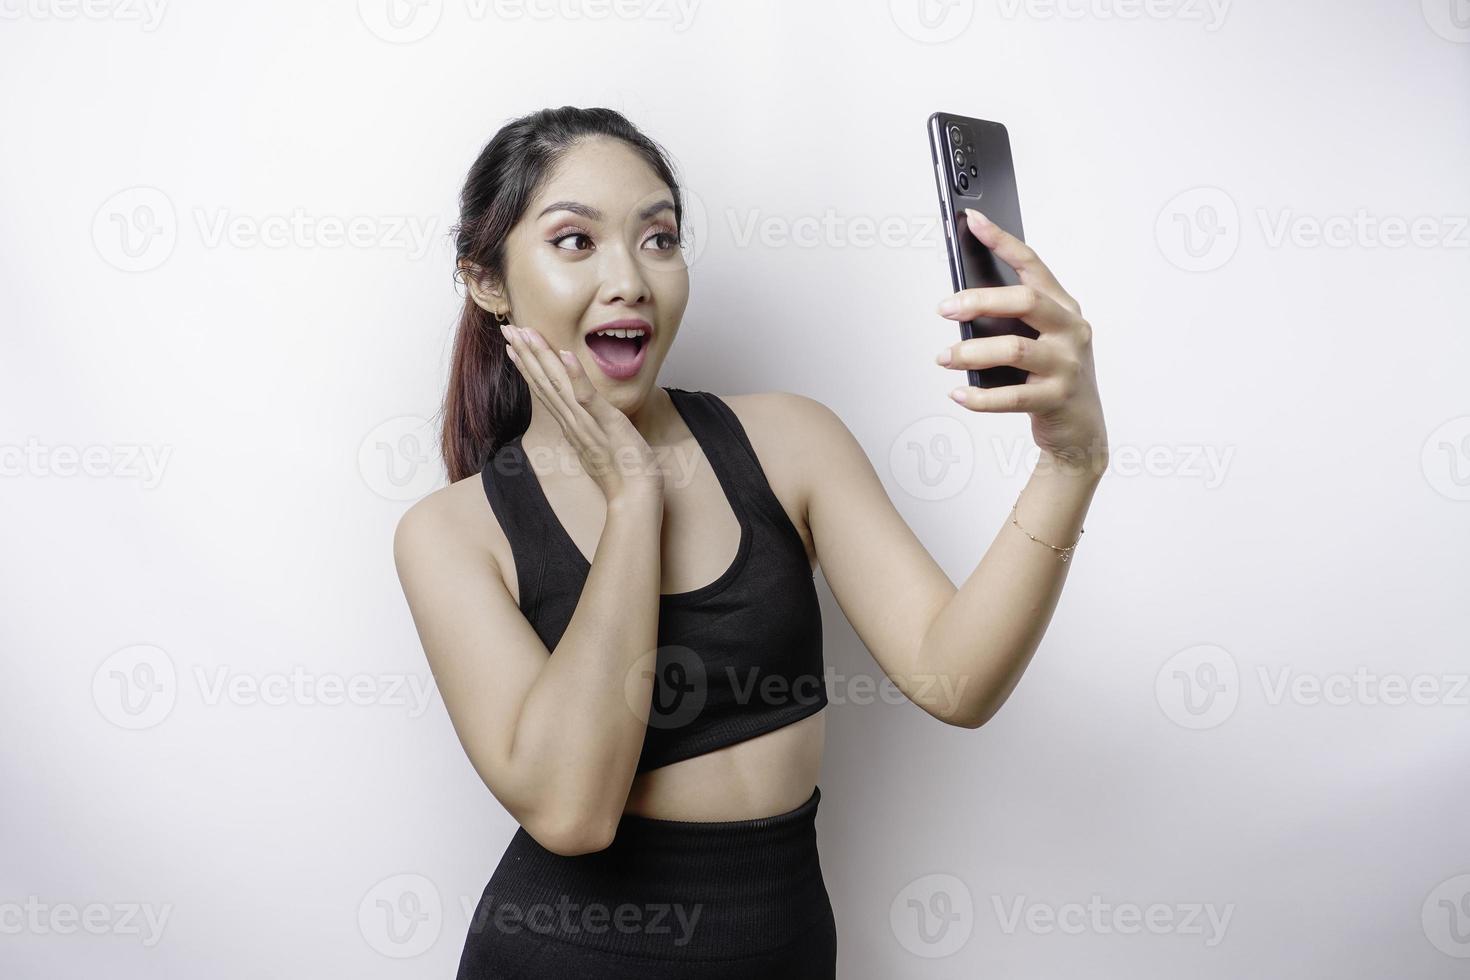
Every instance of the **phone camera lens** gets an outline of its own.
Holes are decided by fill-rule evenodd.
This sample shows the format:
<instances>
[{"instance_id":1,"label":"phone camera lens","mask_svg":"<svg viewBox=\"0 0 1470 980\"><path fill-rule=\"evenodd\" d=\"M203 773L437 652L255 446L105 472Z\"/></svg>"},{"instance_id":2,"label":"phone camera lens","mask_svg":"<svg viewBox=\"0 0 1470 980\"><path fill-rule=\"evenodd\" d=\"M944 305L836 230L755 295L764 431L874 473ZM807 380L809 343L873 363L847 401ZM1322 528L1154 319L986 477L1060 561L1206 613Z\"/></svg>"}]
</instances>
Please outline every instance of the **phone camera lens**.
<instances>
[{"instance_id":1,"label":"phone camera lens","mask_svg":"<svg viewBox=\"0 0 1470 980\"><path fill-rule=\"evenodd\" d=\"M969 168L969 172L970 176L974 177L978 177L978 172L976 166L972 165Z\"/></svg>"},{"instance_id":2,"label":"phone camera lens","mask_svg":"<svg viewBox=\"0 0 1470 980\"><path fill-rule=\"evenodd\" d=\"M954 152L954 160L957 167L962 170L966 167L966 157L962 149L956 149Z\"/></svg>"},{"instance_id":3,"label":"phone camera lens","mask_svg":"<svg viewBox=\"0 0 1470 980\"><path fill-rule=\"evenodd\" d=\"M958 176L957 183L962 191L968 190L969 184L969 180L966 174L962 172Z\"/></svg>"},{"instance_id":4,"label":"phone camera lens","mask_svg":"<svg viewBox=\"0 0 1470 980\"><path fill-rule=\"evenodd\" d=\"M951 144L957 146L962 142L962 134L960 128L956 125L950 125L949 134Z\"/></svg>"}]
</instances>

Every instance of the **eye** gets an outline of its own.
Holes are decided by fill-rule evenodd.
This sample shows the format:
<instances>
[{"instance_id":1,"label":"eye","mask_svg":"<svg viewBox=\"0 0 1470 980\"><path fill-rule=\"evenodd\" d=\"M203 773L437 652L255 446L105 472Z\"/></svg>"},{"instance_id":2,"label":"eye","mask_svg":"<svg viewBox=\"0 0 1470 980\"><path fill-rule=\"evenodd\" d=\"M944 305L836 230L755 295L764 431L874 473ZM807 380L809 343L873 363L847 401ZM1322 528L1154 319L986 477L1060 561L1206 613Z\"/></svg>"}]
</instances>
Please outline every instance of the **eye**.
<instances>
[{"instance_id":1,"label":"eye","mask_svg":"<svg viewBox=\"0 0 1470 980\"><path fill-rule=\"evenodd\" d=\"M655 246L656 250L666 252L675 250L679 247L679 242L677 234L668 230L662 230L651 236L645 241L652 241L661 243Z\"/></svg>"},{"instance_id":2,"label":"eye","mask_svg":"<svg viewBox=\"0 0 1470 980\"><path fill-rule=\"evenodd\" d=\"M572 231L565 234L559 235L549 241L555 248L563 248L561 242L570 239L586 239L590 247L591 240L590 235L580 231ZM575 247L562 250L575 251L585 251L586 249Z\"/></svg>"}]
</instances>

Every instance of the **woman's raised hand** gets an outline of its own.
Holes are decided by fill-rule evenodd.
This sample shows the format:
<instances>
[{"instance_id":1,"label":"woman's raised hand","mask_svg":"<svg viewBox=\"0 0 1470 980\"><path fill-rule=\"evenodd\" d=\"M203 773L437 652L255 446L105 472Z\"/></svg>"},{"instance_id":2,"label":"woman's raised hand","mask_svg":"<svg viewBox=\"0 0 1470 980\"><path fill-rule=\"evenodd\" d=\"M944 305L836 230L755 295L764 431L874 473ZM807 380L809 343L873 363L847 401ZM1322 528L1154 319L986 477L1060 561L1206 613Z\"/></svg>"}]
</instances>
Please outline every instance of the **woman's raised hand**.
<instances>
[{"instance_id":1,"label":"woman's raised hand","mask_svg":"<svg viewBox=\"0 0 1470 980\"><path fill-rule=\"evenodd\" d=\"M583 465L609 502L632 495L656 495L661 499L665 483L656 455L627 416L604 399L585 373L579 360L570 351L554 351L533 328L502 325L508 352L533 394L559 423L567 440L579 453Z\"/></svg>"}]
</instances>

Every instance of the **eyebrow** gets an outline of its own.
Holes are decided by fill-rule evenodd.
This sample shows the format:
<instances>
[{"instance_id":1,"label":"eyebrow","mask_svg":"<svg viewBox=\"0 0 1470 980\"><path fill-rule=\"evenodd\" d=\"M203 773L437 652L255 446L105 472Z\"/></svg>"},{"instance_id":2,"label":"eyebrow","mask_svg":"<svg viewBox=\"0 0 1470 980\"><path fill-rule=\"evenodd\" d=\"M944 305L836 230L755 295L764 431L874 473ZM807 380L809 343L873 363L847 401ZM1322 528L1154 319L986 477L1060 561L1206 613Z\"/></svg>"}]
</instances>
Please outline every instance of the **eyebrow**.
<instances>
[{"instance_id":1,"label":"eyebrow","mask_svg":"<svg viewBox=\"0 0 1470 980\"><path fill-rule=\"evenodd\" d=\"M602 212L592 206L573 201L559 201L546 206L537 216L537 218L556 211L567 211L581 215L589 220L601 222L603 218ZM638 215L638 220L644 221L665 210L673 210L673 203L665 199L645 207Z\"/></svg>"}]
</instances>

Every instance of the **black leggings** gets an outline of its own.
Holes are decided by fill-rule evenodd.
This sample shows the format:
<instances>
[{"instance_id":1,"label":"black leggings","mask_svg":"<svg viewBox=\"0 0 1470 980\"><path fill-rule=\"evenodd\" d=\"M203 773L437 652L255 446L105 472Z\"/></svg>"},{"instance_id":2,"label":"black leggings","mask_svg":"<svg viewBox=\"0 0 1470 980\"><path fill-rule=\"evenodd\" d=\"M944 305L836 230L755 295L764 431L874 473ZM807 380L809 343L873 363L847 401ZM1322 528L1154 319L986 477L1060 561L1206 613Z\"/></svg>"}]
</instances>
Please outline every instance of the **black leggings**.
<instances>
[{"instance_id":1,"label":"black leggings","mask_svg":"<svg viewBox=\"0 0 1470 980\"><path fill-rule=\"evenodd\" d=\"M514 980L521 977L669 980L697 977L712 980L833 980L836 975L836 924L819 863L814 823L821 790L815 789L805 804L779 815L749 820L711 822L667 820L624 814L611 847L575 857L554 854L540 845L522 828L518 828L476 907L459 965L458 980Z\"/></svg>"}]
</instances>

